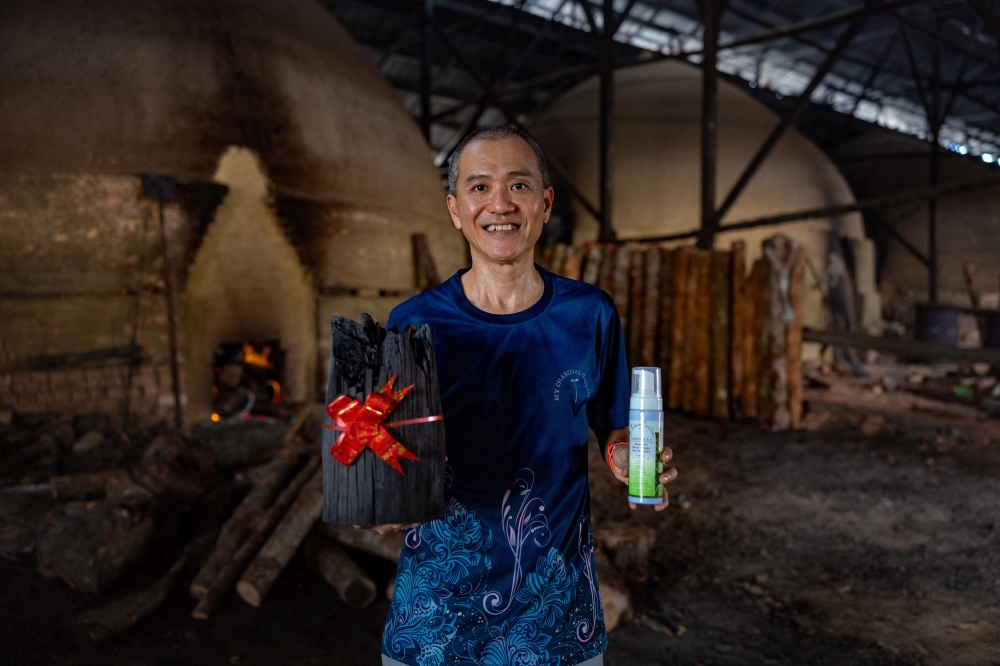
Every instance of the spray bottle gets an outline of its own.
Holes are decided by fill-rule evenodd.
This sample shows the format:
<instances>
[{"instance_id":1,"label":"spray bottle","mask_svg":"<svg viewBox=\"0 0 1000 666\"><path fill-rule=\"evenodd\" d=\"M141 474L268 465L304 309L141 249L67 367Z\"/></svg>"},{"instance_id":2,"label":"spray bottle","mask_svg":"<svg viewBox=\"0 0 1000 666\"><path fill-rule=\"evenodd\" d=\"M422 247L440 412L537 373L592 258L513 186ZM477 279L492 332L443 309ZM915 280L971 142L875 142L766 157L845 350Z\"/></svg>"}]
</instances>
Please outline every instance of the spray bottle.
<instances>
[{"instance_id":1,"label":"spray bottle","mask_svg":"<svg viewBox=\"0 0 1000 666\"><path fill-rule=\"evenodd\" d=\"M663 502L664 491L659 482L659 476L663 470L661 455L663 448L663 410L661 386L661 370L657 367L634 367L632 371L632 389L630 401L629 424L630 439L629 452L628 501L636 504L657 505Z\"/></svg>"}]
</instances>

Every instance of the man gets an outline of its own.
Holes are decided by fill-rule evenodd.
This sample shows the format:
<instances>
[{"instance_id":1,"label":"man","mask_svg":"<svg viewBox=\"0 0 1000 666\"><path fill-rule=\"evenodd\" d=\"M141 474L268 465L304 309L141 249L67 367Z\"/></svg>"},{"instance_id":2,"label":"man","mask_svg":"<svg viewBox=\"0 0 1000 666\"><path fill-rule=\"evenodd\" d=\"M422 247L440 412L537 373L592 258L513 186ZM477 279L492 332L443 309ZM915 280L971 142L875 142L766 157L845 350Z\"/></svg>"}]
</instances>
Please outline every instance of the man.
<instances>
[{"instance_id":1,"label":"man","mask_svg":"<svg viewBox=\"0 0 1000 666\"><path fill-rule=\"evenodd\" d=\"M493 127L476 130L457 147L449 164L448 206L453 222L470 243L473 265L432 290L409 299L392 311L386 327L431 323L446 427L447 454L444 519L407 531L383 638L383 664L415 666L479 665L599 666L607 643L593 557L587 465L588 426L605 442L627 441L629 381L619 316L609 296L589 284L557 277L533 264L534 247L550 214L554 196L542 151L530 137L513 127ZM619 447L613 455L614 476L627 483L628 447ZM660 483L671 483L677 471L666 467Z\"/></svg>"}]
</instances>

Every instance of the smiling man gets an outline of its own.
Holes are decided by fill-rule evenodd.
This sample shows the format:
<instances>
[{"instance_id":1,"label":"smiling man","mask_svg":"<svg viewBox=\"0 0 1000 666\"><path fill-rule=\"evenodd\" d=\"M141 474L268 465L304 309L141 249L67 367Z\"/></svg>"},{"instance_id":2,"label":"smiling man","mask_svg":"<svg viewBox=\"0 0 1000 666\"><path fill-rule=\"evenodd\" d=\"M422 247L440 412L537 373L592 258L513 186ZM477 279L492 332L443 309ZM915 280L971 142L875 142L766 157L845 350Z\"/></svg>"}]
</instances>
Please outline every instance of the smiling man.
<instances>
[{"instance_id":1,"label":"smiling man","mask_svg":"<svg viewBox=\"0 0 1000 666\"><path fill-rule=\"evenodd\" d=\"M412 298L392 310L387 327L429 323L432 327L445 424L447 454L444 519L407 530L383 638L383 664L417 666L599 666L608 645L593 556L587 458L588 426L602 442L627 440L629 381L619 316L609 296L591 285L555 276L533 263L534 247L551 212L553 197L543 152L529 136L512 127L490 127L475 131L456 148L449 164L448 206L453 222L470 244L473 264L436 288ZM627 482L627 447L619 448L611 466L618 479ZM659 480L667 484L677 476L674 469L667 467ZM669 462L672 453L665 448L662 461Z\"/></svg>"}]
</instances>

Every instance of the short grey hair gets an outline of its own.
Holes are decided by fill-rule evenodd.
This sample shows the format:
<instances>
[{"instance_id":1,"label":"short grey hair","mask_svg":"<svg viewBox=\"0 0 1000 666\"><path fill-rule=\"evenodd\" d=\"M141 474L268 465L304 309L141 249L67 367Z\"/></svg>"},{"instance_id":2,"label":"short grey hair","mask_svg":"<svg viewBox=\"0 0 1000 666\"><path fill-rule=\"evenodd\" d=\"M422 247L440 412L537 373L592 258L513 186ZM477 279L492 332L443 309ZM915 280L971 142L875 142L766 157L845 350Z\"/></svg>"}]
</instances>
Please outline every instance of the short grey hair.
<instances>
[{"instance_id":1,"label":"short grey hair","mask_svg":"<svg viewBox=\"0 0 1000 666\"><path fill-rule=\"evenodd\" d=\"M458 182L458 163L461 155L467 145L479 141L495 141L513 137L523 140L535 153L538 168L542 177L543 187L550 187L550 182L546 158L539 144L527 133L512 125L499 125L479 128L467 135L456 147L449 159L448 168L448 192L455 196Z\"/></svg>"}]
</instances>

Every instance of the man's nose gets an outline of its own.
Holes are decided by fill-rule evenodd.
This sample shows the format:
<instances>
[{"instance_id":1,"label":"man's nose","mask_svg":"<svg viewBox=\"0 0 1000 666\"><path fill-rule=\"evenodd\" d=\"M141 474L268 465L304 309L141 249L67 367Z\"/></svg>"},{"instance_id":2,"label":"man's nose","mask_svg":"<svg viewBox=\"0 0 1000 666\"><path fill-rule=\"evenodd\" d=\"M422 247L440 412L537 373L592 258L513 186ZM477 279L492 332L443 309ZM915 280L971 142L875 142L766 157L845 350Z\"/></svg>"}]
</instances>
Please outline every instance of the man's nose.
<instances>
[{"instance_id":1,"label":"man's nose","mask_svg":"<svg viewBox=\"0 0 1000 666\"><path fill-rule=\"evenodd\" d=\"M501 214L513 212L516 208L510 196L509 191L505 188L497 188L490 200L488 208L489 212L495 214Z\"/></svg>"}]
</instances>

